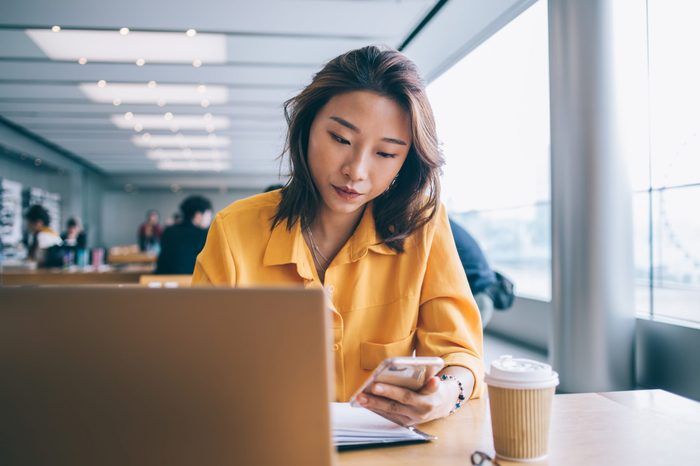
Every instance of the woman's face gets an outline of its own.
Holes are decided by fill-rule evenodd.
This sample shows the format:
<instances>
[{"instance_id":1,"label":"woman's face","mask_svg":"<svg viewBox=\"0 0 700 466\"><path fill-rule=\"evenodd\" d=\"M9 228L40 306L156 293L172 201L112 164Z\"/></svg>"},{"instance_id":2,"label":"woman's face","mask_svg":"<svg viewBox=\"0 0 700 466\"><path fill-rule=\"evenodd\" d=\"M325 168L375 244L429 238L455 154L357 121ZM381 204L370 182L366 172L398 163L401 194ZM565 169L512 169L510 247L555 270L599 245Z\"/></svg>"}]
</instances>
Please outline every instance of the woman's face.
<instances>
[{"instance_id":1,"label":"woman's face","mask_svg":"<svg viewBox=\"0 0 700 466\"><path fill-rule=\"evenodd\" d=\"M357 212L367 203L383 193L395 178L405 161L412 143L410 115L393 100L368 91L354 91L334 96L317 114L310 129L308 149L308 162L313 180L322 197L323 207L334 213L349 214Z\"/></svg>"}]
</instances>

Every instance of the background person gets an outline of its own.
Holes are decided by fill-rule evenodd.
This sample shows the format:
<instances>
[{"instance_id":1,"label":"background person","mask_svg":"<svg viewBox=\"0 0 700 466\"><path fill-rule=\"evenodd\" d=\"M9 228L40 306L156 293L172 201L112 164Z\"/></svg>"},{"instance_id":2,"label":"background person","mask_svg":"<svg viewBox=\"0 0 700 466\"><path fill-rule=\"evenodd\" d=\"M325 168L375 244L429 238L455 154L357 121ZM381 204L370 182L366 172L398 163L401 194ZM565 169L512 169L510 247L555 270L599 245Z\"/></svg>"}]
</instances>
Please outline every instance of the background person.
<instances>
[{"instance_id":1,"label":"background person","mask_svg":"<svg viewBox=\"0 0 700 466\"><path fill-rule=\"evenodd\" d=\"M47 210L41 205L35 204L28 208L25 217L29 233L28 256L29 259L37 262L38 266L43 267L62 267L63 261L61 246L63 242L59 234L49 227L50 221L50 216Z\"/></svg>"},{"instance_id":2,"label":"background person","mask_svg":"<svg viewBox=\"0 0 700 466\"><path fill-rule=\"evenodd\" d=\"M145 222L141 224L138 230L138 238L140 250L146 252L157 252L159 248L162 231L159 221L159 213L155 210L149 210L147 213Z\"/></svg>"},{"instance_id":3,"label":"background person","mask_svg":"<svg viewBox=\"0 0 700 466\"><path fill-rule=\"evenodd\" d=\"M187 197L179 206L182 214L182 221L167 228L161 238L161 250L157 260L156 274L192 274L197 256L204 246L206 240L208 228L212 218L212 206L210 201L202 196L195 195Z\"/></svg>"},{"instance_id":4,"label":"background person","mask_svg":"<svg viewBox=\"0 0 700 466\"><path fill-rule=\"evenodd\" d=\"M410 425L445 416L457 409L465 399L479 396L483 387L482 332L479 314L460 263L444 206L439 203L440 186L439 171L444 162L439 150L433 115L422 81L414 64L398 51L370 46L344 54L330 61L301 93L284 104L288 125L286 148L290 159L291 180L284 188L235 202L217 214L195 268L192 284L215 284L239 286L284 285L326 286L334 326L335 392L337 401L347 401L386 356L441 356L446 367L416 392L388 384L375 384L357 399L361 405L401 424Z\"/></svg>"}]
</instances>

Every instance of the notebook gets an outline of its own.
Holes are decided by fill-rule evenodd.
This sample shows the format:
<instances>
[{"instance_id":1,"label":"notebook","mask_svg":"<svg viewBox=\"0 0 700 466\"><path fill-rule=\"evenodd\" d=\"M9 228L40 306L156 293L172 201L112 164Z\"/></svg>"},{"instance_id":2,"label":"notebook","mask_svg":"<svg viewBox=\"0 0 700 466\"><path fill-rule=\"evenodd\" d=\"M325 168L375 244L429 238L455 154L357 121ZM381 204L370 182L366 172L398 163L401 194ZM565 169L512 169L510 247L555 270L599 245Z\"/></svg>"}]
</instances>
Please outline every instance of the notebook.
<instances>
[{"instance_id":1,"label":"notebook","mask_svg":"<svg viewBox=\"0 0 700 466\"><path fill-rule=\"evenodd\" d=\"M331 411L333 443L338 450L373 445L383 445L401 443L426 442L437 438L412 427L405 427L397 424L365 408L352 407L347 403L331 403Z\"/></svg>"}]
</instances>

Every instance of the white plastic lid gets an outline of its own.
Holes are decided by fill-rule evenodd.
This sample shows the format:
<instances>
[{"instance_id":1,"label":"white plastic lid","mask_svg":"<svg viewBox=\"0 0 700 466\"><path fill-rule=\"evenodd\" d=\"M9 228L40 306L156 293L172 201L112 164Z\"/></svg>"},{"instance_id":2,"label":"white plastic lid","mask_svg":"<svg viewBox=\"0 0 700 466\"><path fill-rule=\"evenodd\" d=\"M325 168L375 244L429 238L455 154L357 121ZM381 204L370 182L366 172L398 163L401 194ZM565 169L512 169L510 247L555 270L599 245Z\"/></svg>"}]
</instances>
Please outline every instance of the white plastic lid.
<instances>
[{"instance_id":1,"label":"white plastic lid","mask_svg":"<svg viewBox=\"0 0 700 466\"><path fill-rule=\"evenodd\" d=\"M490 369L489 373L485 375L485 381L488 385L501 388L522 389L530 389L543 388L557 386L559 382L558 374L552 370L551 365L528 359L518 358L514 358L510 355L503 355L491 363Z\"/></svg>"}]
</instances>

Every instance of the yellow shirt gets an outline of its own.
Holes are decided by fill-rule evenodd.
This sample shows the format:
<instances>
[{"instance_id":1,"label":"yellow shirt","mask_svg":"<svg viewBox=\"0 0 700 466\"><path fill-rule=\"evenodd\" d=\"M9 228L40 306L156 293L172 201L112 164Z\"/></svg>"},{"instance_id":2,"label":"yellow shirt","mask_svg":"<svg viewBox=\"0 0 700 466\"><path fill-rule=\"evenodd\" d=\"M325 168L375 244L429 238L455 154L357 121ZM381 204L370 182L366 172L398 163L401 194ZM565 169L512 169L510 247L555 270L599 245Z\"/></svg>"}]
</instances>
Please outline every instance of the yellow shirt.
<instances>
[{"instance_id":1,"label":"yellow shirt","mask_svg":"<svg viewBox=\"0 0 700 466\"><path fill-rule=\"evenodd\" d=\"M324 285L331 302L333 326L336 400L347 401L380 362L388 357L416 355L442 357L446 365L464 366L474 374L475 386L472 397L481 395L483 375L481 321L453 240L446 212L443 206L431 222L413 234L405 243L405 252L399 254L381 242L375 228L371 206L367 207L356 230L326 269ZM271 230L271 220L281 197L278 190L235 202L217 214L210 228L205 246L197 259L192 284L245 286L298 284L308 287L321 286L309 250L301 233L300 221L288 232L284 221Z\"/></svg>"}]
</instances>

